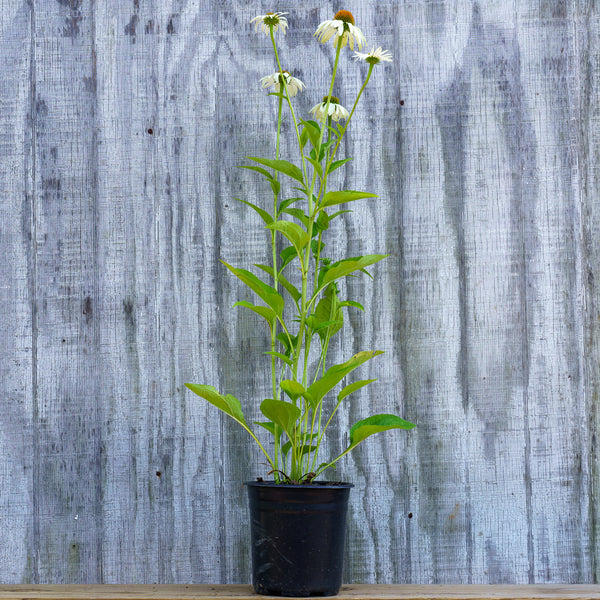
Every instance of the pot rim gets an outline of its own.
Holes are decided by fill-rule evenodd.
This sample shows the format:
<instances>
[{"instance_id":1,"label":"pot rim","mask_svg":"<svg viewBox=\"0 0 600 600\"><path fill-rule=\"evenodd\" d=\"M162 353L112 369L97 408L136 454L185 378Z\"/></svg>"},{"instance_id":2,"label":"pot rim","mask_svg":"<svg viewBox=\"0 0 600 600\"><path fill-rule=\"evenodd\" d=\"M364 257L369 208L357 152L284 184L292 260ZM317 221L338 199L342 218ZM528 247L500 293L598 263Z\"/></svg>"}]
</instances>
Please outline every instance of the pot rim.
<instances>
[{"instance_id":1,"label":"pot rim","mask_svg":"<svg viewBox=\"0 0 600 600\"><path fill-rule=\"evenodd\" d=\"M249 481L243 482L243 485L251 487L264 487L284 489L349 489L354 487L354 483L334 481L319 481L302 484L297 484L277 483L272 480L267 481Z\"/></svg>"}]
</instances>

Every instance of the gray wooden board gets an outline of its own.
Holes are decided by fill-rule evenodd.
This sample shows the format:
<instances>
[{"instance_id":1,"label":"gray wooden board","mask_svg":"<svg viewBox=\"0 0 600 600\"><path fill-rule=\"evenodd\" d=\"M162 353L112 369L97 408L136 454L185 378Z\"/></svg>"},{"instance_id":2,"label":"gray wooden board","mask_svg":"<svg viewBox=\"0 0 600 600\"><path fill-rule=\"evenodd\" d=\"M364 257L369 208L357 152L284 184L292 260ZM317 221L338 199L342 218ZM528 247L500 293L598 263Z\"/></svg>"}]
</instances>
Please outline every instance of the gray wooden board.
<instances>
[{"instance_id":1,"label":"gray wooden board","mask_svg":"<svg viewBox=\"0 0 600 600\"><path fill-rule=\"evenodd\" d=\"M326 93L324 80L333 62L333 48L311 38L318 24L341 8L351 9L370 44L391 50L395 62L375 70L342 151L356 159L338 174L339 187L374 191L380 198L359 203L327 232L333 258L379 252L391 255L374 270L375 285L365 278L348 281L345 292L365 305L366 314L348 313L347 335L332 346L333 360L375 347L387 352L360 372L379 381L345 406L327 444L332 453L344 447L348 426L372 412L395 412L417 423L416 430L373 437L340 465L334 477L353 481L344 581L370 583L593 583L600 577L598 402L600 390L600 6L591 0L388 1L360 0L351 4L175 0L0 0L0 412L0 578L3 583L247 583L250 559L244 481L265 474L266 464L243 430L185 390L184 382L208 383L240 397L249 422L259 417L258 402L268 396L267 331L251 313L230 307L246 294L218 260L241 266L268 260L267 236L258 217L232 198L270 202L268 191L255 174L235 168L248 156L271 156L277 102L258 86L260 77L276 71L267 36L255 33L249 19L270 10L289 11L290 32L278 39L282 64L307 85L294 102L302 116ZM348 106L367 71L344 51L335 92ZM294 152L289 121L284 123L283 156Z\"/></svg>"}]
</instances>

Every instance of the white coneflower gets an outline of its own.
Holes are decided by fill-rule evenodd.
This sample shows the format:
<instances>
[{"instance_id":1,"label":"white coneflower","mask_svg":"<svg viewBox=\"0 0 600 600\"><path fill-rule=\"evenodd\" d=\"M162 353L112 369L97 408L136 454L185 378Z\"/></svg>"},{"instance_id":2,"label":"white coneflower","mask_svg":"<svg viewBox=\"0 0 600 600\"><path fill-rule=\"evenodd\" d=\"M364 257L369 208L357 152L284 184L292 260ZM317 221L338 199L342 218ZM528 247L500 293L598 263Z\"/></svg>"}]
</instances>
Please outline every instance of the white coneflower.
<instances>
[{"instance_id":1,"label":"white coneflower","mask_svg":"<svg viewBox=\"0 0 600 600\"><path fill-rule=\"evenodd\" d=\"M284 81L289 97L294 97L299 92L303 91L305 87L304 83L298 79L292 76L286 71L282 71L262 78L260 79L261 87L266 88L274 85L276 93L279 93L283 86Z\"/></svg>"},{"instance_id":2,"label":"white coneflower","mask_svg":"<svg viewBox=\"0 0 600 600\"><path fill-rule=\"evenodd\" d=\"M383 50L381 46L376 49L374 47L369 53L365 53L355 52L353 56L355 61L361 60L368 63L373 65L377 64L381 62L392 62L392 57L391 53L387 50Z\"/></svg>"},{"instance_id":3,"label":"white coneflower","mask_svg":"<svg viewBox=\"0 0 600 600\"><path fill-rule=\"evenodd\" d=\"M258 31L259 27L268 37L270 34L270 28L272 25L274 33L280 30L284 34L286 33L286 29L288 26L287 20L283 15L290 14L286 12L277 12L273 13L268 13L264 15L260 15L250 20L250 23L256 22L255 25L255 31Z\"/></svg>"},{"instance_id":4,"label":"white coneflower","mask_svg":"<svg viewBox=\"0 0 600 600\"><path fill-rule=\"evenodd\" d=\"M333 20L323 21L318 27L314 35L316 36L321 43L324 43L334 36L334 45L336 48L340 37L342 40L342 47L348 43L351 49L354 50L354 43L355 39L359 49L361 49L363 44L366 44L366 40L359 28L354 25L354 17L350 11L342 10L336 13Z\"/></svg>"},{"instance_id":5,"label":"white coneflower","mask_svg":"<svg viewBox=\"0 0 600 600\"><path fill-rule=\"evenodd\" d=\"M341 119L345 120L349 118L349 113L340 103L339 99L333 96L331 96L328 110L327 108L328 100L328 96L325 96L322 102L314 106L309 112L314 114L315 118L320 121L324 121L328 115L330 117L336 122Z\"/></svg>"}]
</instances>

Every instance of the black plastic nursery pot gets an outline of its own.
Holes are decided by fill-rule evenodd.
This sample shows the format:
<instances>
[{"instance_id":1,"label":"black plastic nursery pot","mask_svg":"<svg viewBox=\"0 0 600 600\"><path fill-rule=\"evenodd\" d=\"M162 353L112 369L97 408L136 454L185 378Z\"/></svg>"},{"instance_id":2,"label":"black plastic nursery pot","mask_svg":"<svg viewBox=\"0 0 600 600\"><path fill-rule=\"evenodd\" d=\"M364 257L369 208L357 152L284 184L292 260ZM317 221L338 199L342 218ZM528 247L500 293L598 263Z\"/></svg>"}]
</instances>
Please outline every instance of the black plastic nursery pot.
<instances>
[{"instance_id":1,"label":"black plastic nursery pot","mask_svg":"<svg viewBox=\"0 0 600 600\"><path fill-rule=\"evenodd\" d=\"M337 594L341 586L348 500L352 484L324 482L297 485L279 484L272 482L247 482L251 522L251 539L254 588L257 594L296 597L319 596L332 596Z\"/></svg>"}]
</instances>

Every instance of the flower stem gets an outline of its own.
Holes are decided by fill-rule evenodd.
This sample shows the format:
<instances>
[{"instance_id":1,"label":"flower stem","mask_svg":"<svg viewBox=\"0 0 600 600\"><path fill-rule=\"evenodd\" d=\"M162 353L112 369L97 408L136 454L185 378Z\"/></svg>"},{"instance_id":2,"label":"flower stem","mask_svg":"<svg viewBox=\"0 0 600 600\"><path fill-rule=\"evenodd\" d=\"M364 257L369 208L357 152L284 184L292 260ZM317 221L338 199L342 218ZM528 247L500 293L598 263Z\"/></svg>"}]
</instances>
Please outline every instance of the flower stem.
<instances>
[{"instance_id":1,"label":"flower stem","mask_svg":"<svg viewBox=\"0 0 600 600\"><path fill-rule=\"evenodd\" d=\"M317 173L314 171L310 188L308 191L309 215L309 220L307 230L309 242L307 244L304 261L302 267L302 289L300 318L300 322L296 352L295 351L293 374L295 380L297 381L297 370L299 357L308 309L307 300L307 291L308 269L310 264L311 250L311 244L313 227L317 212L313 206L313 192L316 181ZM326 112L327 112L330 104L342 46L342 40L341 37L336 50L336 55L328 96ZM317 161L320 153L324 132L328 124L325 118L320 132L320 136L318 146L315 150Z\"/></svg>"},{"instance_id":2,"label":"flower stem","mask_svg":"<svg viewBox=\"0 0 600 600\"><path fill-rule=\"evenodd\" d=\"M271 230L272 260L274 285L274 289L278 291L278 275L276 230ZM279 438L278 425L274 424L274 475L276 480L278 480L279 463ZM275 159L279 159L280 153L280 137L282 116L283 98L280 96L278 104L278 115L276 141ZM279 399L277 379L277 360L275 355L271 353L271 368L273 399ZM277 348L277 319L274 317L271 327L271 351L275 352ZM273 219L277 220L277 214L278 194L273 189ZM276 171L273 178L277 180L278 174Z\"/></svg>"},{"instance_id":3,"label":"flower stem","mask_svg":"<svg viewBox=\"0 0 600 600\"><path fill-rule=\"evenodd\" d=\"M297 120L293 108L287 89L287 84L284 77L282 76L283 70L281 66L273 31L273 26L270 26L270 35L279 72L281 79L281 83L284 90L284 94L288 104L294 125L297 139L299 145L302 163L302 171L306 181L306 165L301 143Z\"/></svg>"},{"instance_id":4,"label":"flower stem","mask_svg":"<svg viewBox=\"0 0 600 600\"><path fill-rule=\"evenodd\" d=\"M365 80L363 84L360 89L348 118L340 134L337 142L333 150L329 156L326 168L326 172L327 172L335 154L348 127L351 119L353 115L358 104L360 98L370 79L374 66L374 64L369 64L369 69Z\"/></svg>"}]
</instances>

